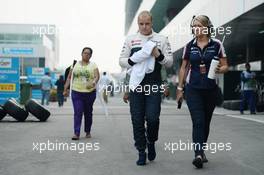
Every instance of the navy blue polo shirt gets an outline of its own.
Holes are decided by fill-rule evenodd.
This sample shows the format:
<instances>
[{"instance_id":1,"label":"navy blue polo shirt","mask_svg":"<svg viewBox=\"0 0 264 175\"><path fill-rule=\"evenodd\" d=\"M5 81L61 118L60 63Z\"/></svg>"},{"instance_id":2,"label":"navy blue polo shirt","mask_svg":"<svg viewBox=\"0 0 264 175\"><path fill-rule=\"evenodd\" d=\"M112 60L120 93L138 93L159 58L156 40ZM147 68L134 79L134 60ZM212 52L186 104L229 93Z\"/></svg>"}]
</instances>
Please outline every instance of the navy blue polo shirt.
<instances>
[{"instance_id":1,"label":"navy blue polo shirt","mask_svg":"<svg viewBox=\"0 0 264 175\"><path fill-rule=\"evenodd\" d=\"M212 59L217 58L225 58L226 56L225 51L223 45L219 40L211 38L206 46L202 49L198 47L196 39L194 39L191 41L184 47L183 56L182 58L189 61L190 65L190 68L187 76L186 81L191 87L198 89L211 89L216 87L216 81L208 78L207 76ZM200 65L202 61L205 64L206 68L206 73L201 75L200 70Z\"/></svg>"}]
</instances>

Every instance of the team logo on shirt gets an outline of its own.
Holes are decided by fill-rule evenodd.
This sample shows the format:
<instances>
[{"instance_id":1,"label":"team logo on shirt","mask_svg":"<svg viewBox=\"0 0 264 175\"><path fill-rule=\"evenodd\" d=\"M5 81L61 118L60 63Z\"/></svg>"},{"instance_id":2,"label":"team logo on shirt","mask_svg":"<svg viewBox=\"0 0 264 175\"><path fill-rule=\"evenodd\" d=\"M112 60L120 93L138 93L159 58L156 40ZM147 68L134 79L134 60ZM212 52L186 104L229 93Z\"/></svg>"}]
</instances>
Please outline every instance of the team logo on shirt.
<instances>
[{"instance_id":1,"label":"team logo on shirt","mask_svg":"<svg viewBox=\"0 0 264 175\"><path fill-rule=\"evenodd\" d=\"M161 41L156 41L152 40L150 41L155 42L157 47L161 47Z\"/></svg>"},{"instance_id":2,"label":"team logo on shirt","mask_svg":"<svg viewBox=\"0 0 264 175\"><path fill-rule=\"evenodd\" d=\"M209 50L208 48L207 52L210 53L215 53L215 50Z\"/></svg>"},{"instance_id":3,"label":"team logo on shirt","mask_svg":"<svg viewBox=\"0 0 264 175\"><path fill-rule=\"evenodd\" d=\"M124 43L122 49L121 53L124 53L126 49L126 45L128 44Z\"/></svg>"},{"instance_id":4,"label":"team logo on shirt","mask_svg":"<svg viewBox=\"0 0 264 175\"><path fill-rule=\"evenodd\" d=\"M131 43L132 46L139 45L141 45L142 41L143 40L132 40Z\"/></svg>"},{"instance_id":5,"label":"team logo on shirt","mask_svg":"<svg viewBox=\"0 0 264 175\"><path fill-rule=\"evenodd\" d=\"M194 47L189 48L191 49L191 53L194 54L198 54L199 52L198 48Z\"/></svg>"},{"instance_id":6,"label":"team logo on shirt","mask_svg":"<svg viewBox=\"0 0 264 175\"><path fill-rule=\"evenodd\" d=\"M167 43L167 47L166 51L168 54L172 54L171 47L170 43Z\"/></svg>"}]
</instances>

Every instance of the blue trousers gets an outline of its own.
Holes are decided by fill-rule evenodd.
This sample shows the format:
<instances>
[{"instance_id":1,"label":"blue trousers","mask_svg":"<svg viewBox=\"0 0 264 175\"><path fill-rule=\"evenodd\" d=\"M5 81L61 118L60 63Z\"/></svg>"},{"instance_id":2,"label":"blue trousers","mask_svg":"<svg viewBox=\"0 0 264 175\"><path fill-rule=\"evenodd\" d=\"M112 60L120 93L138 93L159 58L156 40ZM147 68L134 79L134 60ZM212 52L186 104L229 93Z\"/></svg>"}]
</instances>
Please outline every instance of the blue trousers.
<instances>
[{"instance_id":1,"label":"blue trousers","mask_svg":"<svg viewBox=\"0 0 264 175\"><path fill-rule=\"evenodd\" d=\"M46 101L46 105L49 105L50 91L51 90L41 90L42 92L42 97L41 104L44 105L44 101Z\"/></svg>"},{"instance_id":2,"label":"blue trousers","mask_svg":"<svg viewBox=\"0 0 264 175\"><path fill-rule=\"evenodd\" d=\"M256 95L254 91L252 90L247 90L243 91L243 92L241 96L240 111L243 112L245 107L245 105L249 105L250 111L252 113L254 113L256 109Z\"/></svg>"},{"instance_id":3,"label":"blue trousers","mask_svg":"<svg viewBox=\"0 0 264 175\"><path fill-rule=\"evenodd\" d=\"M195 89L188 85L187 84L186 91L186 100L191 116L193 126L192 127L192 137L193 139L195 156L200 155L202 155L204 152L202 148L204 144L205 142L206 144L209 134L210 128L210 124L214 109L215 109L216 103L217 89Z\"/></svg>"},{"instance_id":4,"label":"blue trousers","mask_svg":"<svg viewBox=\"0 0 264 175\"><path fill-rule=\"evenodd\" d=\"M134 91L133 93L132 90L129 94L131 119L133 127L133 132L135 144L135 146L139 152L145 151L147 142L152 143L153 143L158 140L159 123L159 119L161 108L161 93L159 92L152 92L148 95L147 95L143 92L138 92ZM145 126L145 121L147 125Z\"/></svg>"},{"instance_id":5,"label":"blue trousers","mask_svg":"<svg viewBox=\"0 0 264 175\"><path fill-rule=\"evenodd\" d=\"M72 89L71 97L72 95L72 100L74 111L74 131L75 135L80 136L80 130L82 121L82 117L84 113L84 117L85 123L84 130L86 133L90 133L93 120L92 121L93 104L96 98L96 91L90 92L91 93L86 93L74 91Z\"/></svg>"}]
</instances>

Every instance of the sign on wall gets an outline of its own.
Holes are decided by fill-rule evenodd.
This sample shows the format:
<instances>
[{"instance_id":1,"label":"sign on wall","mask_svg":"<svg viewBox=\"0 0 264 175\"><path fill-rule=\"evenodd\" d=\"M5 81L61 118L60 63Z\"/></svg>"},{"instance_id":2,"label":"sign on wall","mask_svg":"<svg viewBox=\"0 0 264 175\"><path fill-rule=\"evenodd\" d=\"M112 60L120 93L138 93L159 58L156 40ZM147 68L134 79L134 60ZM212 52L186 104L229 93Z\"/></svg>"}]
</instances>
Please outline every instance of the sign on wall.
<instances>
[{"instance_id":1,"label":"sign on wall","mask_svg":"<svg viewBox=\"0 0 264 175\"><path fill-rule=\"evenodd\" d=\"M10 98L14 98L17 100L19 99L20 95L20 82L19 80L20 74L19 58L0 58L0 104L4 104L6 100L7 100Z\"/></svg>"},{"instance_id":2,"label":"sign on wall","mask_svg":"<svg viewBox=\"0 0 264 175\"><path fill-rule=\"evenodd\" d=\"M45 74L45 72L49 72L49 68L41 68L31 67L27 67L26 72L28 82L32 84L33 86L36 85L40 85L41 81L41 79ZM42 96L41 91L40 89L33 89L32 92L32 98L37 99L41 99Z\"/></svg>"}]
</instances>

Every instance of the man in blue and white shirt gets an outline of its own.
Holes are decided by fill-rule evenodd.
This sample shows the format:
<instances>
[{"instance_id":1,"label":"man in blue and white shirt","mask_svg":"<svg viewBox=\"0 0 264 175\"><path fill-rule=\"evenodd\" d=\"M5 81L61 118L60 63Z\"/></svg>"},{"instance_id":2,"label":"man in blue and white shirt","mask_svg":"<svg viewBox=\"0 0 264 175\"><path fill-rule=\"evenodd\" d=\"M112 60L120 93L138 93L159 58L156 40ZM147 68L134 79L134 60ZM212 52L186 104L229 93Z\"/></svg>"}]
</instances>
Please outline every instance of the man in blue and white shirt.
<instances>
[{"instance_id":1,"label":"man in blue and white shirt","mask_svg":"<svg viewBox=\"0 0 264 175\"><path fill-rule=\"evenodd\" d=\"M249 104L251 114L256 114L255 109L256 111L256 94L257 84L255 79L256 75L255 73L250 70L250 68L251 68L249 63L247 63L245 64L246 70L241 73L241 100L240 109L240 113L243 114L244 108L246 104Z\"/></svg>"},{"instance_id":2,"label":"man in blue and white shirt","mask_svg":"<svg viewBox=\"0 0 264 175\"><path fill-rule=\"evenodd\" d=\"M44 101L46 100L46 105L50 105L49 104L50 90L52 86L51 79L50 75L49 77L49 72L46 72L44 76L41 79L41 83L42 99L41 104L44 105Z\"/></svg>"}]
</instances>

